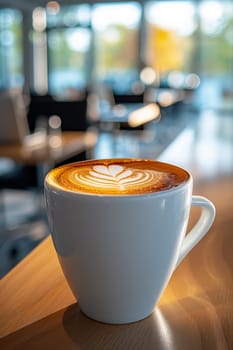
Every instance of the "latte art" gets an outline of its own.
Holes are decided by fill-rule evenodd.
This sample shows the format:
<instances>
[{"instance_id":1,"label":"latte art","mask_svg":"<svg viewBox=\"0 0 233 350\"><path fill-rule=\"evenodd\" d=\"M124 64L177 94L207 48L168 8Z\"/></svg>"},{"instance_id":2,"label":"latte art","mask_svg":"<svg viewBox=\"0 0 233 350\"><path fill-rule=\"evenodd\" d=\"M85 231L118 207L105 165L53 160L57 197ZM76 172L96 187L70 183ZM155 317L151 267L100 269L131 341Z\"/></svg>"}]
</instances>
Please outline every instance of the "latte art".
<instances>
[{"instance_id":1,"label":"latte art","mask_svg":"<svg viewBox=\"0 0 233 350\"><path fill-rule=\"evenodd\" d=\"M116 195L132 195L141 194L164 191L178 186L189 179L189 174L185 171L175 166L150 160L130 159L109 159L107 160L96 160L86 161L68 164L54 169L47 174L46 181L55 187L74 192L91 194Z\"/></svg>"},{"instance_id":2,"label":"latte art","mask_svg":"<svg viewBox=\"0 0 233 350\"><path fill-rule=\"evenodd\" d=\"M94 166L88 173L80 171L74 174L74 179L79 183L93 187L97 187L126 191L132 187L139 186L145 186L153 182L157 182L161 181L162 173L157 172L153 170L144 170L127 168L123 166L114 164L109 166L99 165Z\"/></svg>"}]
</instances>

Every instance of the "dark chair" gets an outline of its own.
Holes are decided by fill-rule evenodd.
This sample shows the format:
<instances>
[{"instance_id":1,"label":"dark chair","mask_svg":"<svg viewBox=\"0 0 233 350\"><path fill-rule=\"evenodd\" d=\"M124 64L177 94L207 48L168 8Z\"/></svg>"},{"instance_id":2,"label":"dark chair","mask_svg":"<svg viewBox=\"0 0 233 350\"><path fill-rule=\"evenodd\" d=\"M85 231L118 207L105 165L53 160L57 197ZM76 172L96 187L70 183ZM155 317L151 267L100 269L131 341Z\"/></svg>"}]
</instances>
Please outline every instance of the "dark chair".
<instances>
[{"instance_id":1,"label":"dark chair","mask_svg":"<svg viewBox=\"0 0 233 350\"><path fill-rule=\"evenodd\" d=\"M33 188L37 186L37 179L36 168L33 166L18 164L15 163L14 168L2 174L0 172L0 189L24 189Z\"/></svg>"},{"instance_id":2,"label":"dark chair","mask_svg":"<svg viewBox=\"0 0 233 350\"><path fill-rule=\"evenodd\" d=\"M38 119L42 116L48 118L52 115L57 115L61 118L62 126L62 131L84 131L88 128L87 113L87 98L80 100L70 100L72 101L58 100L54 99L52 96L48 95L38 96L32 94L30 100L28 111L28 119L30 130L33 131L35 130Z\"/></svg>"},{"instance_id":3,"label":"dark chair","mask_svg":"<svg viewBox=\"0 0 233 350\"><path fill-rule=\"evenodd\" d=\"M130 103L143 103L144 101L144 93L136 94L120 94L114 93L114 95L115 103L119 104Z\"/></svg>"},{"instance_id":4,"label":"dark chair","mask_svg":"<svg viewBox=\"0 0 233 350\"><path fill-rule=\"evenodd\" d=\"M47 123L50 116L54 115L58 115L61 119L61 127L62 131L85 131L88 129L89 125L87 117L87 97L84 93L83 99L77 100L60 100L56 99L50 95L41 95L31 94L29 106L28 111L28 119L30 130L33 131L36 129L38 122L41 118L47 119ZM68 159L64 162L58 164L56 165L61 165L65 163L76 161L84 160L88 157L85 151L83 153Z\"/></svg>"}]
</instances>

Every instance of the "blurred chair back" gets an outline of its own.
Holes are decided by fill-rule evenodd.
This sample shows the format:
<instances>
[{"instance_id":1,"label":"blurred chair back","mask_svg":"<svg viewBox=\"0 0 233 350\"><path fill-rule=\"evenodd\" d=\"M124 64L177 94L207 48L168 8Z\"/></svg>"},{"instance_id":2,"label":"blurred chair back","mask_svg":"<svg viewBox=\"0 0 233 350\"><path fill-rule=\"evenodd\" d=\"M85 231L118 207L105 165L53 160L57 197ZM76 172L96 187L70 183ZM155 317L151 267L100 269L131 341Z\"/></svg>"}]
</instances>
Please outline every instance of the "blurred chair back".
<instances>
[{"instance_id":1,"label":"blurred chair back","mask_svg":"<svg viewBox=\"0 0 233 350\"><path fill-rule=\"evenodd\" d=\"M22 93L13 93L9 91L5 91L0 94L0 111L1 109L0 117L0 144L4 144L21 143L29 132L29 128L27 118L27 112L25 103L23 97Z\"/></svg>"},{"instance_id":2,"label":"blurred chair back","mask_svg":"<svg viewBox=\"0 0 233 350\"><path fill-rule=\"evenodd\" d=\"M120 94L114 93L114 97L115 101L117 104L132 103L143 103L144 101L144 93L136 94Z\"/></svg>"},{"instance_id":3,"label":"blurred chair back","mask_svg":"<svg viewBox=\"0 0 233 350\"><path fill-rule=\"evenodd\" d=\"M52 96L48 95L41 96L31 95L28 113L28 120L31 131L35 130L36 124L38 119L42 116L49 118L52 115L58 115L61 119L62 124L61 126L63 131L84 131L88 128L87 113L87 98L80 100L70 100L72 101L58 100L54 99Z\"/></svg>"}]
</instances>

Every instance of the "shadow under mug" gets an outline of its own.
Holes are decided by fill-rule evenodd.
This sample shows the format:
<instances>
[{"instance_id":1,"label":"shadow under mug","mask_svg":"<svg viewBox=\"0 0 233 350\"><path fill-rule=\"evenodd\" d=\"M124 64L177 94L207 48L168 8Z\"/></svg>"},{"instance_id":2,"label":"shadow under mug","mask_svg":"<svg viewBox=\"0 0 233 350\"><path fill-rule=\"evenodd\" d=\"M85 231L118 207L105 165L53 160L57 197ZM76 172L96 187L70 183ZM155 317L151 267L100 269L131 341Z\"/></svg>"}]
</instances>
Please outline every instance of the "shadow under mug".
<instances>
[{"instance_id":1,"label":"shadow under mug","mask_svg":"<svg viewBox=\"0 0 233 350\"><path fill-rule=\"evenodd\" d=\"M68 191L53 186L45 179L45 193L48 217L54 245L63 271L69 285L79 303L80 308L87 316L98 321L115 324L130 323L143 319L152 313L174 270L181 261L209 230L215 218L215 208L212 202L201 196L192 196L192 175L190 173L187 181L181 185L166 191L137 195L93 195ZM203 209L197 222L187 235L186 232L191 206L199 206Z\"/></svg>"}]
</instances>

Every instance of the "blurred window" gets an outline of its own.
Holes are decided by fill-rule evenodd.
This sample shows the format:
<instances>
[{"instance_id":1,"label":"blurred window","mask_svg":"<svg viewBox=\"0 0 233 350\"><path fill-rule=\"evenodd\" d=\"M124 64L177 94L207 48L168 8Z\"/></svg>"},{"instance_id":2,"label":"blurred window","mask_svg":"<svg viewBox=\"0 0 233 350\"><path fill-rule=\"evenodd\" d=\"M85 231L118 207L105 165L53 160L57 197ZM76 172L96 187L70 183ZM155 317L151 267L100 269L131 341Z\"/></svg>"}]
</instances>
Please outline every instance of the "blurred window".
<instances>
[{"instance_id":1,"label":"blurred window","mask_svg":"<svg viewBox=\"0 0 233 350\"><path fill-rule=\"evenodd\" d=\"M233 1L207 1L209 2L204 2L199 5L200 23L201 38L200 45L202 70L207 74L225 74L227 67L232 67L233 43Z\"/></svg>"},{"instance_id":2,"label":"blurred window","mask_svg":"<svg viewBox=\"0 0 233 350\"><path fill-rule=\"evenodd\" d=\"M94 69L93 73L95 81L102 81L108 83L115 91L120 92L130 91L132 84L139 79L139 49L141 14L141 7L139 3L134 2L126 3L128 2L121 3L99 4L94 6L92 17L92 24L94 36Z\"/></svg>"},{"instance_id":3,"label":"blurred window","mask_svg":"<svg viewBox=\"0 0 233 350\"><path fill-rule=\"evenodd\" d=\"M194 34L197 27L197 23L195 15L195 7L193 3L188 1L152 1L147 3L145 10L146 30L147 38L145 54L145 59L146 63L155 69L160 75L174 70L179 71L192 71L192 58L194 50Z\"/></svg>"},{"instance_id":4,"label":"blurred window","mask_svg":"<svg viewBox=\"0 0 233 350\"><path fill-rule=\"evenodd\" d=\"M48 31L48 48L49 70L49 91L54 94L61 94L64 96L69 93L71 89L76 89L78 90L83 88L87 85L88 75L87 67L88 55L90 49L91 35L89 28L67 28L65 29L54 29Z\"/></svg>"},{"instance_id":5,"label":"blurred window","mask_svg":"<svg viewBox=\"0 0 233 350\"><path fill-rule=\"evenodd\" d=\"M230 105L230 101L233 101L233 17L233 5L232 1L202 1L199 6L200 28L198 46L200 65L200 72L202 84L201 83L200 97L202 105L210 107L223 107L227 104ZM231 109L233 105L233 102L231 102Z\"/></svg>"},{"instance_id":6,"label":"blurred window","mask_svg":"<svg viewBox=\"0 0 233 350\"><path fill-rule=\"evenodd\" d=\"M81 5L67 6L63 6L58 8L46 7L47 21L48 71L48 89L51 94L60 95L64 97L72 97L87 85L89 81L89 72L88 65L90 57L91 39L90 18L91 14L90 9L90 5L86 4L79 4Z\"/></svg>"},{"instance_id":7,"label":"blurred window","mask_svg":"<svg viewBox=\"0 0 233 350\"><path fill-rule=\"evenodd\" d=\"M198 101L213 106L220 103L224 99L232 97L233 83L233 5L232 0L212 0L204 1L180 0L176 1L168 0L150 0L144 2L128 1L60 6L58 2L54 1L48 2L45 9L39 11L33 19L34 31L34 78L37 91L49 88L50 93L64 96L72 90L83 88L91 82L104 82L111 86L116 93L131 93L140 78L147 85L159 83L163 86L171 86L175 88L199 88L197 93ZM7 41L3 40L5 34L1 33L1 58L2 81L16 80L16 76L4 73L10 71L10 65L16 65L16 60L6 59L6 55L13 57L13 51L4 52L3 47L12 43L11 35L6 34ZM20 24L21 18L20 13L16 11L15 16ZM0 26L2 30L4 21L1 16ZM18 29L18 37L23 34Z\"/></svg>"},{"instance_id":8,"label":"blurred window","mask_svg":"<svg viewBox=\"0 0 233 350\"><path fill-rule=\"evenodd\" d=\"M56 8L53 4L57 2L52 1L54 2L50 2L51 6L49 6L49 2L46 8L47 16L47 24L48 28L57 27L71 27L79 25L82 26L89 26L90 22L91 14L90 8L91 10L91 8L89 4L84 4L64 6L59 7L58 2Z\"/></svg>"},{"instance_id":9,"label":"blurred window","mask_svg":"<svg viewBox=\"0 0 233 350\"><path fill-rule=\"evenodd\" d=\"M22 87L24 82L23 71L23 56L22 33L22 16L21 12L15 9L6 8L4 9L0 9L0 88Z\"/></svg>"}]
</instances>

